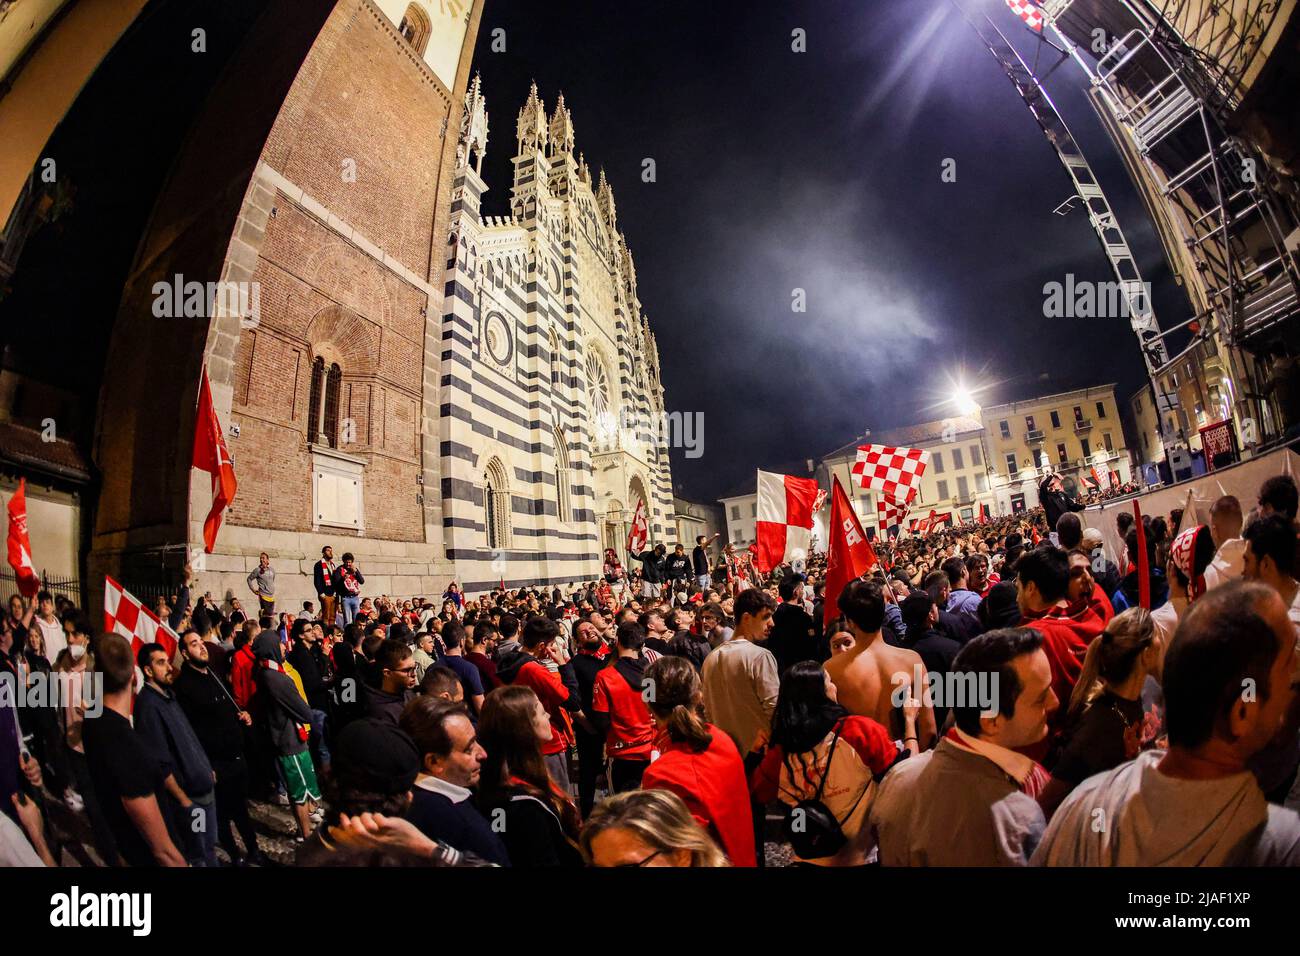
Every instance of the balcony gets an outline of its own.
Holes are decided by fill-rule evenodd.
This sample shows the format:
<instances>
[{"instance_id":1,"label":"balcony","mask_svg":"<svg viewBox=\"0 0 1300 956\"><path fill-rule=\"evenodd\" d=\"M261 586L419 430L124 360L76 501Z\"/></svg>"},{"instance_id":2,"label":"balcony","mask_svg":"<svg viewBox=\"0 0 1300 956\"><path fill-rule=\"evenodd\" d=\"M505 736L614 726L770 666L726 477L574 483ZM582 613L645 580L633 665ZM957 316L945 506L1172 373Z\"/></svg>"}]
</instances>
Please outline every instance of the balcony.
<instances>
[{"instance_id":1,"label":"balcony","mask_svg":"<svg viewBox=\"0 0 1300 956\"><path fill-rule=\"evenodd\" d=\"M1034 429L1026 432L1026 442L1030 444L1042 443L1045 439L1045 432L1041 429Z\"/></svg>"},{"instance_id":2,"label":"balcony","mask_svg":"<svg viewBox=\"0 0 1300 956\"><path fill-rule=\"evenodd\" d=\"M1077 434L1090 431L1093 426L1091 419L1076 419L1074 423L1074 432Z\"/></svg>"}]
</instances>

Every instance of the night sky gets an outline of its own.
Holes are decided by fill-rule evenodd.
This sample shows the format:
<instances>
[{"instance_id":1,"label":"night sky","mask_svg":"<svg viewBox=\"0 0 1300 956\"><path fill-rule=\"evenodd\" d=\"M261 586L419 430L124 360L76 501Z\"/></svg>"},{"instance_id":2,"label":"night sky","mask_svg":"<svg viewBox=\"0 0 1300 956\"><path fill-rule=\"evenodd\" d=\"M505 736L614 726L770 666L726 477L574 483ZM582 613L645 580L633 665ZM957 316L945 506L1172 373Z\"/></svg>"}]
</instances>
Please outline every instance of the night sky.
<instances>
[{"instance_id":1,"label":"night sky","mask_svg":"<svg viewBox=\"0 0 1300 956\"><path fill-rule=\"evenodd\" d=\"M1111 281L1114 276L1083 211L1055 217L1052 210L1071 195L1070 180L1004 73L947 0L817 0L813 2L648 2L487 0L476 52L490 115L484 214L507 213L516 117L534 78L549 111L562 90L593 177L604 166L637 268L639 295L659 343L668 411L704 412L704 457L692 460L672 451L673 481L686 496L711 501L766 463L818 457L863 432L951 415L946 399L960 379L986 404L1115 381L1122 407L1145 375L1127 319L1044 319L1043 285L1074 273L1076 280ZM1085 97L1082 71L1067 62L1047 85L1111 199L1166 328L1189 315L1136 193ZM1032 63L1037 43L1000 0L976 0ZM808 53L791 52L793 29L806 30ZM656 160L657 182L641 182L644 158ZM791 311L794 288L806 290L807 312ZM940 180L944 159L956 160L956 183ZM490 51L495 29L505 29L506 53Z\"/></svg>"}]
</instances>

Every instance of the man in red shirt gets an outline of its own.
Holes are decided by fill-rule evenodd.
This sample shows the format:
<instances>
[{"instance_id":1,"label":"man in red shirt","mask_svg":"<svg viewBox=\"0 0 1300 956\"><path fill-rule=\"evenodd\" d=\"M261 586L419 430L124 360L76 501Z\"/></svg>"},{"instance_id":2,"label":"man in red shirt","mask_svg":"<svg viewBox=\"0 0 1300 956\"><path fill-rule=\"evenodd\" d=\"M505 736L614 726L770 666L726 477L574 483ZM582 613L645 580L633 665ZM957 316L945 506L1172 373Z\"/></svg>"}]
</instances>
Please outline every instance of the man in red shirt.
<instances>
[{"instance_id":1,"label":"man in red shirt","mask_svg":"<svg viewBox=\"0 0 1300 956\"><path fill-rule=\"evenodd\" d=\"M654 733L650 714L645 697L647 686L644 674L647 663L642 652L646 639L646 630L638 622L626 622L617 628L617 657L613 663L597 672L593 689L592 720L605 734L605 748L609 763L609 780L612 793L638 788L650 758Z\"/></svg>"},{"instance_id":2,"label":"man in red shirt","mask_svg":"<svg viewBox=\"0 0 1300 956\"><path fill-rule=\"evenodd\" d=\"M1039 631L1043 636L1043 646L1051 671L1051 687L1059 701L1068 701L1078 680L1089 641L1101 630L1093 627L1100 619L1090 611L1085 622L1065 616L1070 573L1068 555L1048 543L1024 554L1017 563L1017 598L1022 617L1018 625ZM1039 760L1046 754L1052 736L1059 728L1067 708L1061 706L1048 718L1049 735L1026 754Z\"/></svg>"},{"instance_id":3,"label":"man in red shirt","mask_svg":"<svg viewBox=\"0 0 1300 956\"><path fill-rule=\"evenodd\" d=\"M542 748L549 772L555 784L567 793L569 789L568 750L574 739L570 716L583 718L579 688L567 649L561 639L560 625L548 618L536 617L526 623L520 636L518 649L504 650L498 662L497 675L504 684L518 684L532 688L550 716L553 737ZM544 659L553 662L557 669L554 674L544 663Z\"/></svg>"}]
</instances>

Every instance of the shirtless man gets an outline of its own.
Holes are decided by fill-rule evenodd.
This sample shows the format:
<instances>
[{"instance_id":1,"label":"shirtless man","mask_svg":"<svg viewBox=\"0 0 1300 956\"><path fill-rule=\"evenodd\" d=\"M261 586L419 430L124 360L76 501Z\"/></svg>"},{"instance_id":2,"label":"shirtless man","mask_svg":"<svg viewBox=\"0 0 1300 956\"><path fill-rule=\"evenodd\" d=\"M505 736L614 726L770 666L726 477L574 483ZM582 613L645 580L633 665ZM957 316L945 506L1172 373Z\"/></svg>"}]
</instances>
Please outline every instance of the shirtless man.
<instances>
[{"instance_id":1,"label":"shirtless man","mask_svg":"<svg viewBox=\"0 0 1300 956\"><path fill-rule=\"evenodd\" d=\"M921 696L923 704L917 723L920 749L925 750L933 745L937 733L932 703L929 696L900 691L903 685L914 686L919 677L919 691L928 687L926 669L919 655L914 651L885 644L881 634L885 610L885 597L880 582L856 580L850 583L839 597L838 606L854 639L854 645L843 653L834 655L825 663L824 668L838 689L838 702L851 713L874 718L899 740L904 736L903 708L894 704L895 698L903 700L912 695Z\"/></svg>"}]
</instances>

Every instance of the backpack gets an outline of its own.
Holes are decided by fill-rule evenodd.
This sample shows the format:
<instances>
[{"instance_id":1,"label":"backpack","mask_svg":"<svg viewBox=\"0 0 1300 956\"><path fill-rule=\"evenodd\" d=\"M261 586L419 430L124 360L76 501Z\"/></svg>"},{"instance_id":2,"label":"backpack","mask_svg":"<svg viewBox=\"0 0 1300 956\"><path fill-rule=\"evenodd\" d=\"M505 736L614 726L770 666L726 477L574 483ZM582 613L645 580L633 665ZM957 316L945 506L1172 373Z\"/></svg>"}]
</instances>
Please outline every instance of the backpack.
<instances>
[{"instance_id":1,"label":"backpack","mask_svg":"<svg viewBox=\"0 0 1300 956\"><path fill-rule=\"evenodd\" d=\"M848 840L839 821L821 799L826 782L831 770L835 747L839 739L839 729L837 725L828 753L825 771L812 798L801 800L787 811L783 826L783 833L798 856L805 860L818 859L833 856L847 844Z\"/></svg>"}]
</instances>

